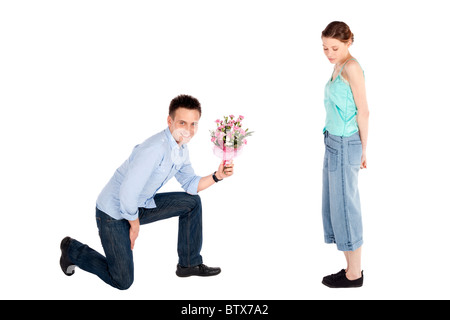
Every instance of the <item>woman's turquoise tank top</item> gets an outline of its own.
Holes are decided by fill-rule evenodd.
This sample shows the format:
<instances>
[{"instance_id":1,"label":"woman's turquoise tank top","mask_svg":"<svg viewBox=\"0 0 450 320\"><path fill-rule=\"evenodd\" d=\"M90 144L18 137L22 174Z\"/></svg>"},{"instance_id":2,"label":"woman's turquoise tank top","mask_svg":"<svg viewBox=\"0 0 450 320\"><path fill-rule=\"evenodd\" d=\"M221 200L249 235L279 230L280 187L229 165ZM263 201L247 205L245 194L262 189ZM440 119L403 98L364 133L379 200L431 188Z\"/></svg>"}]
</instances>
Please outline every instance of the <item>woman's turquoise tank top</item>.
<instances>
[{"instance_id":1,"label":"woman's turquoise tank top","mask_svg":"<svg viewBox=\"0 0 450 320\"><path fill-rule=\"evenodd\" d=\"M335 79L331 78L325 87L325 96L324 101L326 112L326 118L324 132L327 131L332 135L348 137L359 131L356 117L357 113L357 109L351 88L348 82L341 75L343 69L346 63L351 60L357 60L352 58L345 62Z\"/></svg>"}]
</instances>

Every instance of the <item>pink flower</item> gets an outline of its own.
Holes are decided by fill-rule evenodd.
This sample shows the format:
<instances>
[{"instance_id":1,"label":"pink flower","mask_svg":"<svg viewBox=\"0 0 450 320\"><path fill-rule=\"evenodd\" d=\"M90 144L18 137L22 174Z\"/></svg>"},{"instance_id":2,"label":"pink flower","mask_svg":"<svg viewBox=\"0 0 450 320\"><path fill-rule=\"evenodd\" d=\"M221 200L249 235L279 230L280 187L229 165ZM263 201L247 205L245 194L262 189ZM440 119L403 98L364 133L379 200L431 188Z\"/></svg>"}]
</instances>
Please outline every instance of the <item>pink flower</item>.
<instances>
[{"instance_id":1,"label":"pink flower","mask_svg":"<svg viewBox=\"0 0 450 320\"><path fill-rule=\"evenodd\" d=\"M223 157L227 154L226 156L229 161L228 157L233 157L237 155L236 152L243 148L243 146L247 144L247 139L243 139L248 135L247 130L242 129L242 121L245 117L242 115L236 116L232 114L228 116L224 116L224 120L217 119L215 122L217 126L215 131L211 131L211 140L215 145L215 150L217 149L221 151L219 156Z\"/></svg>"}]
</instances>

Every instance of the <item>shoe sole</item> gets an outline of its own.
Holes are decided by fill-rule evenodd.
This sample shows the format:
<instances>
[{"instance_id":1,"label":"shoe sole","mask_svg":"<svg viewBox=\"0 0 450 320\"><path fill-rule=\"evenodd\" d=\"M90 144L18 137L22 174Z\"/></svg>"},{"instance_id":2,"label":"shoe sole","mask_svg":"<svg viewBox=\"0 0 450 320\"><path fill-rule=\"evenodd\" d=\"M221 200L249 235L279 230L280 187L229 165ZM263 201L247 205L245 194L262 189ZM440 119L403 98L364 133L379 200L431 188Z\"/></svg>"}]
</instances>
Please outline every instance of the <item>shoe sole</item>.
<instances>
[{"instance_id":1,"label":"shoe sole","mask_svg":"<svg viewBox=\"0 0 450 320\"><path fill-rule=\"evenodd\" d=\"M75 272L75 267L77 266L73 265L69 265L66 269L66 270L65 272L62 266L61 266L63 258L61 256L60 260L60 263L61 269L66 276L72 276Z\"/></svg>"},{"instance_id":2,"label":"shoe sole","mask_svg":"<svg viewBox=\"0 0 450 320\"><path fill-rule=\"evenodd\" d=\"M183 277L181 278L193 276L206 277L215 276L221 273L222 272L218 272L217 274L204 275L200 274L179 274L177 270L176 273L176 275L179 277Z\"/></svg>"},{"instance_id":3,"label":"shoe sole","mask_svg":"<svg viewBox=\"0 0 450 320\"><path fill-rule=\"evenodd\" d=\"M322 281L322 285L323 284L328 287L331 288L337 289L340 288L358 288L363 286L363 284L359 285L353 285L342 287L337 286L333 286L329 284L325 283L327 282Z\"/></svg>"},{"instance_id":4,"label":"shoe sole","mask_svg":"<svg viewBox=\"0 0 450 320\"><path fill-rule=\"evenodd\" d=\"M61 241L60 248L61 250L60 265L63 272L66 276L72 276L75 272L75 265L69 265L66 269L66 271L65 272L62 266L63 258L63 248L62 248L64 240L66 240L67 237Z\"/></svg>"}]
</instances>

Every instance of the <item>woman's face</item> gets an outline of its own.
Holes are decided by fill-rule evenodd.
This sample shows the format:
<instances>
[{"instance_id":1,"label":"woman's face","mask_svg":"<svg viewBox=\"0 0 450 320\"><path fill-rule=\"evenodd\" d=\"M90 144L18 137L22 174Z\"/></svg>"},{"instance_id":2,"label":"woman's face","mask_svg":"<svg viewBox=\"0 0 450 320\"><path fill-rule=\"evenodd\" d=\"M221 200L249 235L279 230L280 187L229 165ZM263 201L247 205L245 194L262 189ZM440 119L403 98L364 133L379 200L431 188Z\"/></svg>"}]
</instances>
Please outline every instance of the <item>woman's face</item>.
<instances>
[{"instance_id":1,"label":"woman's face","mask_svg":"<svg viewBox=\"0 0 450 320\"><path fill-rule=\"evenodd\" d=\"M348 43L341 42L340 40L332 38L324 37L322 37L323 47L324 52L327 57L332 64L340 63L344 62L347 58L349 53L348 50L351 44L350 40Z\"/></svg>"}]
</instances>

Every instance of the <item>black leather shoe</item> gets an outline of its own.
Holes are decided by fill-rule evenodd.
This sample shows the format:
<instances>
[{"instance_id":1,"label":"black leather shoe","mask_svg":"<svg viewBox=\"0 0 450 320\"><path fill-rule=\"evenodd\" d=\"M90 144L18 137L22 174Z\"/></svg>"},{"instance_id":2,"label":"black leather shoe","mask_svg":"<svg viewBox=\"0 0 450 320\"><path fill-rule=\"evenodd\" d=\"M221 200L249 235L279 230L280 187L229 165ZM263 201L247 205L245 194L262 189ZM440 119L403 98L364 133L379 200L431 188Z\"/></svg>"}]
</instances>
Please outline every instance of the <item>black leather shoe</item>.
<instances>
[{"instance_id":1,"label":"black leather shoe","mask_svg":"<svg viewBox=\"0 0 450 320\"><path fill-rule=\"evenodd\" d=\"M346 277L346 273L344 269L342 269L339 273L330 275L323 278L323 279L322 283L327 286L331 288L345 288L362 287L364 278L363 271L361 271L361 278L354 280L350 280Z\"/></svg>"},{"instance_id":2,"label":"black leather shoe","mask_svg":"<svg viewBox=\"0 0 450 320\"><path fill-rule=\"evenodd\" d=\"M180 277L199 276L213 276L217 275L221 272L221 268L215 268L209 267L203 264L197 265L199 266L189 267L183 267L178 264L177 266L176 275Z\"/></svg>"},{"instance_id":3,"label":"black leather shoe","mask_svg":"<svg viewBox=\"0 0 450 320\"><path fill-rule=\"evenodd\" d=\"M74 274L75 270L75 265L73 264L68 256L68 248L70 243L72 239L69 237L65 237L61 242L60 248L62 253L61 252L60 264L61 268L65 275L70 276Z\"/></svg>"}]
</instances>

